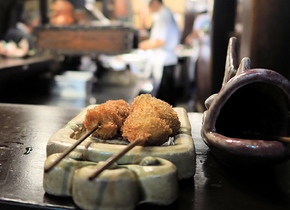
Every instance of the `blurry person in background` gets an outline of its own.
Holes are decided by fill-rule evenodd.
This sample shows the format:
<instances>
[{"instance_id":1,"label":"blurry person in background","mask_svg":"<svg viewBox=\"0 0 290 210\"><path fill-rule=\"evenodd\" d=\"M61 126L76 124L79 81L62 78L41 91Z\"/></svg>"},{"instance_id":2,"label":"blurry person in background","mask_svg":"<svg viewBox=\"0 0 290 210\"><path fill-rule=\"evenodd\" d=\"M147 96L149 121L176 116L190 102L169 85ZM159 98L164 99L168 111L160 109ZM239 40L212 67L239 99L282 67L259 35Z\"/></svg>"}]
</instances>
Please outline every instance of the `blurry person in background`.
<instances>
[{"instance_id":1,"label":"blurry person in background","mask_svg":"<svg viewBox=\"0 0 290 210\"><path fill-rule=\"evenodd\" d=\"M176 65L178 60L175 50L177 46L180 42L180 35L178 26L176 22L173 14L171 10L163 4L162 0L143 0L149 6L149 10L152 14L152 26L150 32L149 39L140 42L138 46L141 50L152 51L151 56L149 56L147 64L145 68L149 68L152 73L155 85L157 88L156 97L167 102L173 106L175 105L175 97L174 74Z\"/></svg>"},{"instance_id":2,"label":"blurry person in background","mask_svg":"<svg viewBox=\"0 0 290 210\"><path fill-rule=\"evenodd\" d=\"M55 0L51 6L50 9L50 14L49 18L50 20L50 24L54 26L69 26L75 24L80 24L77 19L75 15L75 8L73 4L69 1L65 0ZM97 68L95 63L89 55L77 56L79 55L73 55L71 56L65 56L64 66L66 66L63 68L74 69L89 71L96 71L96 67ZM81 3L79 2L75 2L79 4ZM77 1L81 1L79 0L74 0Z\"/></svg>"},{"instance_id":3,"label":"blurry person in background","mask_svg":"<svg viewBox=\"0 0 290 210\"><path fill-rule=\"evenodd\" d=\"M190 59L189 70L188 68L189 76L189 80L193 88L194 88L196 78L195 78L197 73L196 71L196 67L198 59L201 61L201 55L205 53L208 54L210 49L210 38L211 22L211 18L210 14L207 10L203 10L205 11L200 12L196 17L193 24L192 31L185 39L185 44L191 47L197 53L193 53L192 57Z\"/></svg>"},{"instance_id":4,"label":"blurry person in background","mask_svg":"<svg viewBox=\"0 0 290 210\"><path fill-rule=\"evenodd\" d=\"M121 21L133 24L133 18L131 2L130 0L114 0L114 15L116 19Z\"/></svg>"},{"instance_id":5,"label":"blurry person in background","mask_svg":"<svg viewBox=\"0 0 290 210\"><path fill-rule=\"evenodd\" d=\"M197 16L194 21L193 26L192 32L186 37L185 42L187 44L193 46L197 44L208 34L210 33L211 24L211 20L210 15L207 11L201 11Z\"/></svg>"},{"instance_id":6,"label":"blurry person in background","mask_svg":"<svg viewBox=\"0 0 290 210\"><path fill-rule=\"evenodd\" d=\"M73 6L69 1L65 0L57 0L55 1L54 1L50 9L50 24L56 26L64 26L71 25L75 23L74 11L74 7Z\"/></svg>"},{"instance_id":7,"label":"blurry person in background","mask_svg":"<svg viewBox=\"0 0 290 210\"><path fill-rule=\"evenodd\" d=\"M15 27L11 28L5 33L4 38L1 42L0 45L0 54L5 56L8 57L16 57L16 58L35 55L35 52L32 37L32 32L34 28L40 24L40 17L38 12L33 10L24 10L22 15L21 16L20 22L17 23Z\"/></svg>"}]
</instances>

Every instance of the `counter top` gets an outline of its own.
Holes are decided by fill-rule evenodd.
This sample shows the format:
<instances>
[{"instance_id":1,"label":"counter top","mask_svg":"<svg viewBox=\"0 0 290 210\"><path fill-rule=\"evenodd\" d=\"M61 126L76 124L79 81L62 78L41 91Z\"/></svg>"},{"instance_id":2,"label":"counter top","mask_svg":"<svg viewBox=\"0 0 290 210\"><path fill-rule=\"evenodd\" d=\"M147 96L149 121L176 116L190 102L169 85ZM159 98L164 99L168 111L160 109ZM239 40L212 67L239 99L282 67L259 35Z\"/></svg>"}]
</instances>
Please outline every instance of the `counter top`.
<instances>
[{"instance_id":1,"label":"counter top","mask_svg":"<svg viewBox=\"0 0 290 210\"><path fill-rule=\"evenodd\" d=\"M44 73L52 71L52 66L56 64L58 61L53 56L49 55L39 55L35 56L26 58L8 58L0 57L0 88L3 88L10 89L10 87L7 88L5 85L10 84L11 81L21 81L24 79L29 78L33 78L32 83L35 82L33 76L44 74Z\"/></svg>"},{"instance_id":2,"label":"counter top","mask_svg":"<svg viewBox=\"0 0 290 210\"><path fill-rule=\"evenodd\" d=\"M0 58L0 70L5 69L13 68L15 67L19 67L28 68L24 66L36 64L54 61L54 57L50 55L42 55L40 56L36 56L25 58L6 58L4 57Z\"/></svg>"},{"instance_id":3,"label":"counter top","mask_svg":"<svg viewBox=\"0 0 290 210\"><path fill-rule=\"evenodd\" d=\"M45 194L42 186L43 166L46 156L45 152L47 141L53 133L60 129L70 120L79 113L82 109L74 108L64 108L52 106L32 105L0 104L0 131L1 135L0 142L0 208L19 209L41 208L50 209L75 209L76 207L70 198L59 198ZM266 170L239 170L226 167L217 161L212 155L208 148L201 139L200 132L202 117L202 113L188 113L189 118L192 126L192 134L196 150L196 175L191 179L180 181L180 192L178 200L171 205L166 207L158 206L152 206L145 204L140 205L137 209L193 209L204 209L202 210L219 209L261 209L265 210L276 209L290 209L290 199L279 190L274 172L270 169Z\"/></svg>"}]
</instances>

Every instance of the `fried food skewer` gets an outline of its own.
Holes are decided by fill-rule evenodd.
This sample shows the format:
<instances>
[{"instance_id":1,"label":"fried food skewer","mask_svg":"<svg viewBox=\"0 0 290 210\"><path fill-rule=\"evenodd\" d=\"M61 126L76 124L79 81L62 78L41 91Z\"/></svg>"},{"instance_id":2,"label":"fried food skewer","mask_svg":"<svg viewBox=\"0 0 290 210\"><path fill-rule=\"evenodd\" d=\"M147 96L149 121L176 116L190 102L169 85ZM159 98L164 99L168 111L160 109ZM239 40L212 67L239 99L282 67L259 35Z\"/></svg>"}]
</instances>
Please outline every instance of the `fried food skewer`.
<instances>
[{"instance_id":1,"label":"fried food skewer","mask_svg":"<svg viewBox=\"0 0 290 210\"><path fill-rule=\"evenodd\" d=\"M130 106L128 103L123 100L108 100L108 101L93 108L88 110L84 121L84 125L88 132L77 141L66 151L59 156L53 163L45 167L43 171L48 172L63 159L80 144L90 135L106 139L110 138L117 134L117 132L120 128L122 126L123 122L129 114Z\"/></svg>"},{"instance_id":2,"label":"fried food skewer","mask_svg":"<svg viewBox=\"0 0 290 210\"><path fill-rule=\"evenodd\" d=\"M64 152L53 162L49 165L45 165L44 170L47 173L54 167L63 159L72 151L88 137L94 132L98 129L99 125L94 126L91 130L87 132L69 148Z\"/></svg>"},{"instance_id":3,"label":"fried food skewer","mask_svg":"<svg viewBox=\"0 0 290 210\"><path fill-rule=\"evenodd\" d=\"M173 137L179 132L180 126L180 122L177 114L171 106L167 103L148 94L143 94L135 98L131 106L131 111L129 115L126 119L121 129L122 131L122 136L130 142L136 139L143 139L144 146L157 146L161 145L167 141L169 137Z\"/></svg>"},{"instance_id":4,"label":"fried food skewer","mask_svg":"<svg viewBox=\"0 0 290 210\"><path fill-rule=\"evenodd\" d=\"M109 100L91 109L88 109L85 118L84 122L83 122L85 127L87 130L91 130L94 126L98 124L99 125L99 129L95 132L92 135L92 136L103 139L109 139L115 137L118 132L122 126L130 111L130 104L125 101L121 99L119 100Z\"/></svg>"},{"instance_id":5,"label":"fried food skewer","mask_svg":"<svg viewBox=\"0 0 290 210\"><path fill-rule=\"evenodd\" d=\"M95 178L103 171L108 168L111 164L115 162L119 159L135 146L137 145L144 146L157 146L161 145L167 141L169 137L171 137L177 134L180 128L180 122L177 114L169 104L148 94L144 94L135 98L132 104L130 113L124 122L123 126L121 127L122 135L125 138L131 143L121 151L107 160L105 164L99 169L94 172L89 178L89 180L93 180Z\"/></svg>"},{"instance_id":6,"label":"fried food skewer","mask_svg":"<svg viewBox=\"0 0 290 210\"><path fill-rule=\"evenodd\" d=\"M121 158L123 156L129 151L141 142L143 141L141 139L137 139L139 140L136 140L127 145L125 148L115 155L106 160L105 164L100 168L94 172L94 173L89 176L89 180L93 180L95 178L101 173L115 162Z\"/></svg>"}]
</instances>

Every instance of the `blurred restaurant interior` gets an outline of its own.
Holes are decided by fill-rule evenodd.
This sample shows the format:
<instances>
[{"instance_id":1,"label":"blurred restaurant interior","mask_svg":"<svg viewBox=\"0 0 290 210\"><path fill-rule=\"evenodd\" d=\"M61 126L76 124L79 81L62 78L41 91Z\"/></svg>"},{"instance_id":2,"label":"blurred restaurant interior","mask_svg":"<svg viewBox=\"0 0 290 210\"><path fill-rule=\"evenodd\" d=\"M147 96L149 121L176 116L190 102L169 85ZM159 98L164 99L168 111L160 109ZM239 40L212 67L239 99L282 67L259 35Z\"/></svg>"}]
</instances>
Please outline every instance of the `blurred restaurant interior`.
<instances>
[{"instance_id":1,"label":"blurred restaurant interior","mask_svg":"<svg viewBox=\"0 0 290 210\"><path fill-rule=\"evenodd\" d=\"M74 10L75 23L68 26L53 26L49 21L53 0L0 0L0 38L2 38L7 30L18 22L22 10L36 9L39 13L41 18L41 24L33 29L33 38L35 45L35 55L22 58L10 58L2 56L0 60L0 102L7 103L34 104L40 104L60 106L85 107L90 104L102 103L109 99L116 99L121 98L131 102L134 97L141 93L150 93L154 95L155 86L150 77L140 75L144 69L144 60L137 48L139 41L146 38L151 22L151 18L142 0L71 0ZM189 111L203 112L205 99L220 90L224 73L227 47L229 38L233 36L238 38L240 45L239 53L240 58L251 57L251 67L273 69L289 79L289 30L288 20L290 15L287 9L290 5L287 1L278 0L268 0L272 3L264 4L263 0L182 0L178 1L164 0L164 4L173 11L180 30L180 43L176 50L178 61L174 74L175 80L174 87L177 98L176 106L183 106ZM193 24L198 14L205 11L210 17L210 26L193 46L185 42L186 38L193 30Z\"/></svg>"},{"instance_id":2,"label":"blurred restaurant interior","mask_svg":"<svg viewBox=\"0 0 290 210\"><path fill-rule=\"evenodd\" d=\"M242 210L247 209L290 210L290 137L290 0L163 0L163 3L175 14L170 16L176 33L167 33L180 39L173 53L176 62L166 70L164 54L155 54L139 47L141 43L152 35L156 16L151 14L148 7L161 0L0 0L0 7L0 187L0 209L100 209L80 207L76 201L80 198L107 209L155 209ZM25 11L36 11L39 22L30 21L30 42L21 39L18 45L6 41L7 32L12 28L21 26ZM114 164L98 178L89 176L81 168L98 169L108 160ZM140 98L152 95L158 98L161 89L175 100L170 105L153 98L161 104ZM127 106L111 105L102 106L107 100L125 99ZM132 119L127 128L133 136L131 140L124 134L125 119ZM113 130L112 136L107 137L92 136L98 130L105 135ZM50 174L46 171L48 161L56 164ZM161 76L153 74L157 68L162 69ZM59 192L50 192L46 187L56 188ZM155 62L153 67L148 64L148 60ZM152 50L162 51L160 45ZM170 199L162 200L168 192ZM84 124L94 125L92 129ZM128 203L134 207L126 208ZM132 103L138 97L140 101ZM168 141L160 143L160 139ZM111 204L121 208L113 208Z\"/></svg>"}]
</instances>

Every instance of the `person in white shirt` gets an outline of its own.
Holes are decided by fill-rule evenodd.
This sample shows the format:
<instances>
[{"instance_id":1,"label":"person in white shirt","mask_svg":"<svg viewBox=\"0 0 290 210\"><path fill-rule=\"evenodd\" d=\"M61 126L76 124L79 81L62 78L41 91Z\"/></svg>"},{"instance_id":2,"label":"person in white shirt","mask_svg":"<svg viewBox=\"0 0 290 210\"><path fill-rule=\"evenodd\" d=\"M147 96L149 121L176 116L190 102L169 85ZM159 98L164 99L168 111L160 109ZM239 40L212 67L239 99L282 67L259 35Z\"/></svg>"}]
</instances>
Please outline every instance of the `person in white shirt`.
<instances>
[{"instance_id":1,"label":"person in white shirt","mask_svg":"<svg viewBox=\"0 0 290 210\"><path fill-rule=\"evenodd\" d=\"M139 43L139 49L146 50L151 50L152 52L151 56L148 61L147 67L152 69L153 78L157 87L156 97L167 102L173 106L175 105L175 101L174 72L178 59L175 50L177 46L180 42L180 34L178 26L176 22L173 14L171 10L163 4L162 0L147 0L147 2L149 9L153 16L153 20L152 27L150 33L149 39L143 41Z\"/></svg>"}]
</instances>

